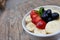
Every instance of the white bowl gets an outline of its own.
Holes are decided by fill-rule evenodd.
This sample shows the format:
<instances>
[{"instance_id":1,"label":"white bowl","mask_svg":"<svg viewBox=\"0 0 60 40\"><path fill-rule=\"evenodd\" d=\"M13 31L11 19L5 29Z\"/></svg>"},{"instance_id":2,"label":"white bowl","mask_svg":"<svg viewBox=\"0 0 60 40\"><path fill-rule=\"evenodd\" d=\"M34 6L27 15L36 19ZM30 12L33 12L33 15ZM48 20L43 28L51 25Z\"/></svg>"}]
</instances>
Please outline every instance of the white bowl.
<instances>
[{"instance_id":1,"label":"white bowl","mask_svg":"<svg viewBox=\"0 0 60 40\"><path fill-rule=\"evenodd\" d=\"M48 35L42 34L36 34L31 32L26 29L26 25L25 20L26 16L28 16L29 15L31 11L29 11L24 17L22 21L22 25L24 30L31 35L39 37L49 37L54 36L60 33L60 32L58 32L51 34L46 34ZM45 6L41 6L34 9L35 10L37 10L41 7L43 7L47 9L48 8L49 9L53 9L60 10L60 7L59 6L51 5L47 5Z\"/></svg>"}]
</instances>

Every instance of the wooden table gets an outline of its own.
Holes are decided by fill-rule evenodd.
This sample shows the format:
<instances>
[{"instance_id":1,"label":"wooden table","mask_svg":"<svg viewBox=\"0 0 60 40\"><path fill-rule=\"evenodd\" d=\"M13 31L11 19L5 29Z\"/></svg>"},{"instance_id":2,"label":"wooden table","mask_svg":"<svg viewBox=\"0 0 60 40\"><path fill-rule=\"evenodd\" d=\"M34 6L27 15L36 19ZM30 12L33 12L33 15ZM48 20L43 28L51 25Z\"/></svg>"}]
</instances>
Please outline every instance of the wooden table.
<instances>
[{"instance_id":1,"label":"wooden table","mask_svg":"<svg viewBox=\"0 0 60 40\"><path fill-rule=\"evenodd\" d=\"M9 0L7 1L6 10L4 12L0 13L0 40L57 40L57 38L60 37L60 35L57 37L53 38L43 38L45 39L36 37L31 36L24 31L22 27L22 22L21 24L23 16L29 11L34 8L44 5L55 5L60 6L60 0Z\"/></svg>"}]
</instances>

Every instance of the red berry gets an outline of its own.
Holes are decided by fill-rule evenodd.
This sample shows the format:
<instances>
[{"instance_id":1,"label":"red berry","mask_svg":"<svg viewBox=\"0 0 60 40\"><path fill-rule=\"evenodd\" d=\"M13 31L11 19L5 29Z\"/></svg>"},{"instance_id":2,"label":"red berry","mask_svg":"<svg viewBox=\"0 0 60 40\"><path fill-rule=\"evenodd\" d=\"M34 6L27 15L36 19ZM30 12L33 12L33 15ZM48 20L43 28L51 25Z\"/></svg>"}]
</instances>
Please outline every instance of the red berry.
<instances>
[{"instance_id":1,"label":"red berry","mask_svg":"<svg viewBox=\"0 0 60 40\"><path fill-rule=\"evenodd\" d=\"M31 15L37 14L38 13L34 10L32 10L30 14Z\"/></svg>"},{"instance_id":2,"label":"red berry","mask_svg":"<svg viewBox=\"0 0 60 40\"><path fill-rule=\"evenodd\" d=\"M34 10L32 10L30 14L30 15L32 19L36 17L37 16L38 16L37 12Z\"/></svg>"},{"instance_id":3,"label":"red berry","mask_svg":"<svg viewBox=\"0 0 60 40\"><path fill-rule=\"evenodd\" d=\"M42 19L38 16L34 18L33 17L32 21L35 25L36 24Z\"/></svg>"},{"instance_id":4,"label":"red berry","mask_svg":"<svg viewBox=\"0 0 60 40\"><path fill-rule=\"evenodd\" d=\"M45 21L41 20L36 24L36 27L39 29L45 29L46 23Z\"/></svg>"},{"instance_id":5,"label":"red berry","mask_svg":"<svg viewBox=\"0 0 60 40\"><path fill-rule=\"evenodd\" d=\"M35 24L37 24L41 19L41 18L35 10L32 10L30 14L31 18L32 18L32 22Z\"/></svg>"},{"instance_id":6,"label":"red berry","mask_svg":"<svg viewBox=\"0 0 60 40\"><path fill-rule=\"evenodd\" d=\"M39 15L34 14L36 15L32 15L31 18L33 19L37 17Z\"/></svg>"}]
</instances>

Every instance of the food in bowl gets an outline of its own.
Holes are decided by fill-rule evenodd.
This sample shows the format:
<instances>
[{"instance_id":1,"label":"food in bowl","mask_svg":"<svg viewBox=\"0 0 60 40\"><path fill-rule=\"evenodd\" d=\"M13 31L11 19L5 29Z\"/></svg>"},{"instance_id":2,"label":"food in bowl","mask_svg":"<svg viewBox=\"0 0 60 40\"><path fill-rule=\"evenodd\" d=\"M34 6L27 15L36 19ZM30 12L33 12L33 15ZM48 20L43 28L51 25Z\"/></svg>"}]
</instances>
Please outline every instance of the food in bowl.
<instances>
[{"instance_id":1,"label":"food in bowl","mask_svg":"<svg viewBox=\"0 0 60 40\"><path fill-rule=\"evenodd\" d=\"M56 32L60 30L60 26L59 28L60 24L59 26L60 22L60 19L59 18L60 14L54 10L50 9L46 9L43 7L41 7L37 10L31 10L30 14L25 18L26 26L27 30L33 33L38 34L51 34Z\"/></svg>"}]
</instances>

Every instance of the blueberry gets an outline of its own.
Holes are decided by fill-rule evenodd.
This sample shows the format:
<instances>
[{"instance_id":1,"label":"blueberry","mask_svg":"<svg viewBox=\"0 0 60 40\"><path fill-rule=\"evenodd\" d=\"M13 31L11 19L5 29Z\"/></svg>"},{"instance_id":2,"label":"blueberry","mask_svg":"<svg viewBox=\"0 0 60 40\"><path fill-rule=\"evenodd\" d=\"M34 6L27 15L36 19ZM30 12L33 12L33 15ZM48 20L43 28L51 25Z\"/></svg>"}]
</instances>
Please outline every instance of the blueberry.
<instances>
[{"instance_id":1,"label":"blueberry","mask_svg":"<svg viewBox=\"0 0 60 40\"><path fill-rule=\"evenodd\" d=\"M44 14L40 17L45 21L48 19L48 14Z\"/></svg>"},{"instance_id":2,"label":"blueberry","mask_svg":"<svg viewBox=\"0 0 60 40\"><path fill-rule=\"evenodd\" d=\"M47 14L47 13L46 9L43 14Z\"/></svg>"},{"instance_id":3,"label":"blueberry","mask_svg":"<svg viewBox=\"0 0 60 40\"><path fill-rule=\"evenodd\" d=\"M48 18L48 14L43 14L41 17L45 19L46 18Z\"/></svg>"},{"instance_id":4,"label":"blueberry","mask_svg":"<svg viewBox=\"0 0 60 40\"><path fill-rule=\"evenodd\" d=\"M46 11L49 16L53 15L52 14L52 13L51 9L49 9Z\"/></svg>"},{"instance_id":5,"label":"blueberry","mask_svg":"<svg viewBox=\"0 0 60 40\"><path fill-rule=\"evenodd\" d=\"M50 16L46 21L47 22L49 22L53 20Z\"/></svg>"},{"instance_id":6,"label":"blueberry","mask_svg":"<svg viewBox=\"0 0 60 40\"><path fill-rule=\"evenodd\" d=\"M52 16L53 20L56 19L60 18L59 17L59 14L55 12L51 14L53 15Z\"/></svg>"}]
</instances>

